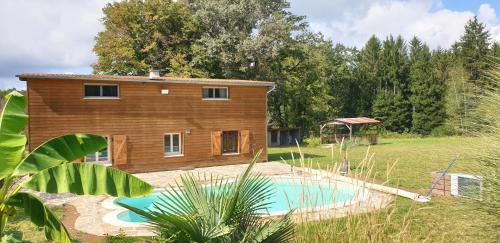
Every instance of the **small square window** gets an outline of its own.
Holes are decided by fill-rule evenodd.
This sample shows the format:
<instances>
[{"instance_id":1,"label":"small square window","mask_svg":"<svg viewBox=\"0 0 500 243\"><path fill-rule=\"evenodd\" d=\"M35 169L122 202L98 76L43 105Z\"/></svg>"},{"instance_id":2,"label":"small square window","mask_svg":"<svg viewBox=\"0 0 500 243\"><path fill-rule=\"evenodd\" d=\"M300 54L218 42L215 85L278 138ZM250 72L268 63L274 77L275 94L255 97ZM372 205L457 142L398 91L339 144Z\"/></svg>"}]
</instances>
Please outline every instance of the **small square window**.
<instances>
[{"instance_id":1,"label":"small square window","mask_svg":"<svg viewBox=\"0 0 500 243\"><path fill-rule=\"evenodd\" d=\"M91 162L105 164L110 164L110 159L108 153L108 146L100 151L94 153L88 154L84 157L84 161L87 162ZM108 140L108 138L105 139Z\"/></svg>"},{"instance_id":2,"label":"small square window","mask_svg":"<svg viewBox=\"0 0 500 243\"><path fill-rule=\"evenodd\" d=\"M171 156L182 155L182 137L180 133L169 133L164 135L164 152L165 156Z\"/></svg>"},{"instance_id":3,"label":"small square window","mask_svg":"<svg viewBox=\"0 0 500 243\"><path fill-rule=\"evenodd\" d=\"M210 97L210 93L211 89L205 88L203 88L202 91L202 97L205 98Z\"/></svg>"},{"instance_id":4,"label":"small square window","mask_svg":"<svg viewBox=\"0 0 500 243\"><path fill-rule=\"evenodd\" d=\"M228 99L228 88L226 87L218 88L220 87L205 87L203 88L202 89L202 98L205 99Z\"/></svg>"},{"instance_id":5,"label":"small square window","mask_svg":"<svg viewBox=\"0 0 500 243\"><path fill-rule=\"evenodd\" d=\"M106 85L107 86L102 86L102 96L107 97L118 97L118 86L114 86Z\"/></svg>"},{"instance_id":6,"label":"small square window","mask_svg":"<svg viewBox=\"0 0 500 243\"><path fill-rule=\"evenodd\" d=\"M115 98L119 97L119 90L118 85L103 85L85 84L84 87L84 97L89 98Z\"/></svg>"},{"instance_id":7,"label":"small square window","mask_svg":"<svg viewBox=\"0 0 500 243\"><path fill-rule=\"evenodd\" d=\"M96 97L100 96L100 86L96 85L85 85L85 96L88 97Z\"/></svg>"}]
</instances>

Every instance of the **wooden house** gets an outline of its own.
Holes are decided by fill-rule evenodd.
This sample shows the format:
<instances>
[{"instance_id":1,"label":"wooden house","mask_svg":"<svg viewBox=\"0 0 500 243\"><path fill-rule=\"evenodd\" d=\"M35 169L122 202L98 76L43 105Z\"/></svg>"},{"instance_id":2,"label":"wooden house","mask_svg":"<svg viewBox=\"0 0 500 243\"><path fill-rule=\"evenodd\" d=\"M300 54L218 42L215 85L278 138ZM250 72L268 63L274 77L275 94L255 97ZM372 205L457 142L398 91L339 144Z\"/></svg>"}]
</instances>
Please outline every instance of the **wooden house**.
<instances>
[{"instance_id":1,"label":"wooden house","mask_svg":"<svg viewBox=\"0 0 500 243\"><path fill-rule=\"evenodd\" d=\"M16 75L20 80L27 82L28 112L29 116L28 133L28 148L32 149L51 138L60 135L74 133L87 133L105 136L108 140L108 147L102 151L86 156L83 160L111 165L130 172L143 172L242 163L248 163L257 151L263 150L259 161L267 161L267 94L274 86L273 82L239 80L158 77L154 72L150 77L132 76L61 74L28 74Z\"/></svg>"}]
</instances>

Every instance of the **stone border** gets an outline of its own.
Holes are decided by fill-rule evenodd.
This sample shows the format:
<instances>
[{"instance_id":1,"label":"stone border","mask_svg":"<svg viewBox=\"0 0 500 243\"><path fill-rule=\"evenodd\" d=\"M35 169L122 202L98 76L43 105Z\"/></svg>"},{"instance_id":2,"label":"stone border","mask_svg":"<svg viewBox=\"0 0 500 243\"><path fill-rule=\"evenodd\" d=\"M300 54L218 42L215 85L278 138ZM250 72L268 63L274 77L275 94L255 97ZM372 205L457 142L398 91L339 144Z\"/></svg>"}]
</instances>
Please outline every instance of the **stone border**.
<instances>
[{"instance_id":1,"label":"stone border","mask_svg":"<svg viewBox=\"0 0 500 243\"><path fill-rule=\"evenodd\" d=\"M124 221L119 219L118 216L120 213L128 211L128 209L121 207L104 215L102 219L104 223L106 223L114 226L127 228L130 227L134 228L145 227L145 229L148 225L148 223L144 222L132 222Z\"/></svg>"}]
</instances>

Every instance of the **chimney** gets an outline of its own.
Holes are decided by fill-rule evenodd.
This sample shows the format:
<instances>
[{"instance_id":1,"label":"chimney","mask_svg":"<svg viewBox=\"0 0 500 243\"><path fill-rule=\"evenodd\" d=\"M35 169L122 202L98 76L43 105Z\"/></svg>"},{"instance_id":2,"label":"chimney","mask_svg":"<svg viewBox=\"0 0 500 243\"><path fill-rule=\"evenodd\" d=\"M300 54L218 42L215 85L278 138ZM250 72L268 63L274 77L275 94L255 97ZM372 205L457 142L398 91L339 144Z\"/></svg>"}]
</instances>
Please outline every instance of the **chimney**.
<instances>
[{"instance_id":1,"label":"chimney","mask_svg":"<svg viewBox=\"0 0 500 243\"><path fill-rule=\"evenodd\" d=\"M159 79L160 77L160 70L152 69L151 69L149 73L149 79Z\"/></svg>"}]
</instances>

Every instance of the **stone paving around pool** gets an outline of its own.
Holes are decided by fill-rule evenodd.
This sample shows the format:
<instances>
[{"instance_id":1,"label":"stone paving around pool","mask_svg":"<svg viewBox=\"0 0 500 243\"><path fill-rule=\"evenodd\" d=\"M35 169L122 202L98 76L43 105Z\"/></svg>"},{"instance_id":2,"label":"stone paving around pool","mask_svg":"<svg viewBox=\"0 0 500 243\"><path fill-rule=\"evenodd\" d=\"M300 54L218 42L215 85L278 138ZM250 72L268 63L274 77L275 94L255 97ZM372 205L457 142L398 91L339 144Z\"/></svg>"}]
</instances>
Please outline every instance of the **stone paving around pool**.
<instances>
[{"instance_id":1,"label":"stone paving around pool","mask_svg":"<svg viewBox=\"0 0 500 243\"><path fill-rule=\"evenodd\" d=\"M342 217L348 214L355 214L362 213L386 207L392 200L392 194L408 197L413 199L417 197L417 194L408 192L393 188L364 182L362 181L322 171L310 169L304 169L277 162L265 162L256 164L253 171L261 173L267 176L284 176L298 178L310 178L333 181L342 181L365 187L370 191L366 200L361 200L354 203L333 209L301 214L302 220L304 215L310 220L317 220L325 218L338 217ZM74 222L74 228L85 233L96 235L115 235L121 233L128 235L138 235L145 236L152 235L151 230L144 224L116 224L116 222L110 222L117 219L110 219L110 215L115 215L120 211L119 207L110 204L113 198L108 196L68 196L60 198L54 198L46 200L47 204L56 205L68 204L74 207L79 215ZM226 179L234 178L239 175L247 168L248 164L241 164L237 165L233 165L198 168L186 171L180 170L134 174L138 177L151 184L156 188L165 188L175 184L176 180L188 173L213 175Z\"/></svg>"}]
</instances>

